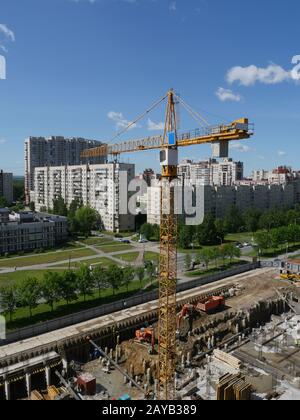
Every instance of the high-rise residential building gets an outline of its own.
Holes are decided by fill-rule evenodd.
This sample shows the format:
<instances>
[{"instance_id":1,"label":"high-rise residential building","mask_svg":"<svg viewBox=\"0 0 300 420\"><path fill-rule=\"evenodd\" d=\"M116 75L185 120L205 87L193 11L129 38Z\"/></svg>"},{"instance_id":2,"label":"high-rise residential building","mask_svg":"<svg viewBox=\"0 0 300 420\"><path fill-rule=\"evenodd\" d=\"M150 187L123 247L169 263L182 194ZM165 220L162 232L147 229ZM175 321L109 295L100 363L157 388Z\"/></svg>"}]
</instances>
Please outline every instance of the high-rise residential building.
<instances>
[{"instance_id":1,"label":"high-rise residential building","mask_svg":"<svg viewBox=\"0 0 300 420\"><path fill-rule=\"evenodd\" d=\"M243 179L244 166L242 162L235 162L229 158L225 158L220 161L213 159L206 161L195 162L190 160L185 160L181 162L178 168L178 175L182 180L183 183L192 183L193 185L232 186L237 182Z\"/></svg>"},{"instance_id":2,"label":"high-rise residential building","mask_svg":"<svg viewBox=\"0 0 300 420\"><path fill-rule=\"evenodd\" d=\"M30 196L34 190L34 172L36 167L71 165L78 165L84 163L101 163L105 162L105 158L100 157L94 158L88 160L81 158L81 153L86 149L97 147L102 144L100 141L90 140L82 138L68 138L57 136L53 136L51 137L30 137L25 140L25 195L27 204L32 201Z\"/></svg>"},{"instance_id":3,"label":"high-rise residential building","mask_svg":"<svg viewBox=\"0 0 300 420\"><path fill-rule=\"evenodd\" d=\"M37 211L48 209L53 207L53 200L62 197L68 206L75 200L76 200L84 205L88 205L97 210L101 217L102 225L104 230L115 232L130 230L134 230L135 226L135 217L126 210L130 194L126 195L130 181L134 179L135 175L135 168L134 164L114 163L90 165L78 165L35 168L35 184L34 199L35 207Z\"/></svg>"},{"instance_id":4,"label":"high-rise residential building","mask_svg":"<svg viewBox=\"0 0 300 420\"><path fill-rule=\"evenodd\" d=\"M297 171L293 171L291 167L281 166L278 167L272 170L254 170L252 173L252 177L253 181L258 182L266 181L273 184L285 184L289 182L293 182L295 179L299 177L299 173Z\"/></svg>"},{"instance_id":5,"label":"high-rise residential building","mask_svg":"<svg viewBox=\"0 0 300 420\"><path fill-rule=\"evenodd\" d=\"M1 170L0 173L0 197L3 197L10 205L13 201L13 174L11 173L5 173L5 172Z\"/></svg>"}]
</instances>

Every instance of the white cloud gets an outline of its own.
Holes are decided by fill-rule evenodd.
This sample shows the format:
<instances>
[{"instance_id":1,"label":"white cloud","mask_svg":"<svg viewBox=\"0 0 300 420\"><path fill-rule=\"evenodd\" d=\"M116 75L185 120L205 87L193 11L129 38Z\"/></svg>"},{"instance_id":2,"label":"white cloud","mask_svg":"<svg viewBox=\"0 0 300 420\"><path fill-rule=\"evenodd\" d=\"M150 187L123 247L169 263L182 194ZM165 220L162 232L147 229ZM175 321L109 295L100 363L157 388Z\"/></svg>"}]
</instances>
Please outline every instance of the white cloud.
<instances>
[{"instance_id":1,"label":"white cloud","mask_svg":"<svg viewBox=\"0 0 300 420\"><path fill-rule=\"evenodd\" d=\"M172 1L169 5L169 9L172 13L173 12L177 11L177 3L176 1Z\"/></svg>"},{"instance_id":2,"label":"white cloud","mask_svg":"<svg viewBox=\"0 0 300 420\"><path fill-rule=\"evenodd\" d=\"M291 72L284 69L280 66L275 64L271 64L265 68L260 68L254 65L246 67L237 66L230 69L227 74L227 79L228 83L232 84L239 81L240 85L247 86L255 85L258 82L265 84L277 84L292 79Z\"/></svg>"},{"instance_id":3,"label":"white cloud","mask_svg":"<svg viewBox=\"0 0 300 420\"><path fill-rule=\"evenodd\" d=\"M15 36L14 32L7 27L8 26L4 24L0 24L0 33L4 34L5 37L9 40L13 42L15 41Z\"/></svg>"},{"instance_id":4,"label":"white cloud","mask_svg":"<svg viewBox=\"0 0 300 420\"><path fill-rule=\"evenodd\" d=\"M250 147L239 142L232 142L231 147L231 148L243 153L245 153L253 151L254 150Z\"/></svg>"},{"instance_id":5,"label":"white cloud","mask_svg":"<svg viewBox=\"0 0 300 420\"><path fill-rule=\"evenodd\" d=\"M286 152L282 150L278 150L277 155L278 153L278 156L282 157L286 155L287 153Z\"/></svg>"},{"instance_id":6,"label":"white cloud","mask_svg":"<svg viewBox=\"0 0 300 420\"><path fill-rule=\"evenodd\" d=\"M0 138L0 145L2 145L6 143L6 139Z\"/></svg>"},{"instance_id":7,"label":"white cloud","mask_svg":"<svg viewBox=\"0 0 300 420\"><path fill-rule=\"evenodd\" d=\"M127 120L121 112L110 111L107 115L109 119L110 119L116 123L116 129L123 129L127 127L132 123L131 121ZM130 128L131 129L137 128L138 126L137 124L133 124Z\"/></svg>"},{"instance_id":8,"label":"white cloud","mask_svg":"<svg viewBox=\"0 0 300 420\"><path fill-rule=\"evenodd\" d=\"M219 87L217 91L215 93L219 100L224 102L227 101L231 101L240 102L242 98L242 96L233 92L232 90Z\"/></svg>"},{"instance_id":9,"label":"white cloud","mask_svg":"<svg viewBox=\"0 0 300 420\"><path fill-rule=\"evenodd\" d=\"M160 131L164 129L164 124L163 122L157 123L153 122L149 117L147 124L149 132L150 131Z\"/></svg>"}]
</instances>

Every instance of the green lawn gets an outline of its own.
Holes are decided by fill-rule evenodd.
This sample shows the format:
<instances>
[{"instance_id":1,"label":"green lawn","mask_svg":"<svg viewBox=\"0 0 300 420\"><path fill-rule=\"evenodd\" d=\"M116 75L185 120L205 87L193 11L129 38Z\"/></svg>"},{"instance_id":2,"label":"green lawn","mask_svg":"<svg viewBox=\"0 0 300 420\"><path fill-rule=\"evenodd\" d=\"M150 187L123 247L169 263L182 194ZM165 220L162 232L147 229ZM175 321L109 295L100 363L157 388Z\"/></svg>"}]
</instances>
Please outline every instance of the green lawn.
<instances>
[{"instance_id":1,"label":"green lawn","mask_svg":"<svg viewBox=\"0 0 300 420\"><path fill-rule=\"evenodd\" d=\"M284 247L276 249L274 248L270 248L269 250L265 251L261 254L261 257L269 258L273 258L277 257L286 253L286 248L284 245ZM290 246L288 250L288 252L292 252L296 251L300 249L300 243L298 243L298 244ZM254 250L247 254L245 255L253 257L258 257L258 250L254 249ZM300 256L299 254L298 259ZM291 257L294 258L296 257Z\"/></svg>"},{"instance_id":2,"label":"green lawn","mask_svg":"<svg viewBox=\"0 0 300 420\"><path fill-rule=\"evenodd\" d=\"M100 250L105 253L109 253L125 251L129 251L133 249L133 248L131 245L118 243L117 244L105 246L106 245L99 247L99 251Z\"/></svg>"},{"instance_id":3,"label":"green lawn","mask_svg":"<svg viewBox=\"0 0 300 420\"><path fill-rule=\"evenodd\" d=\"M10 273L2 274L0 274L0 287L4 287L12 285L19 284L29 277L34 277L40 280L43 278L44 274L48 271L60 272L61 274L63 271L63 269L58 269L54 268L56 269L40 270L34 270L18 271Z\"/></svg>"},{"instance_id":4,"label":"green lawn","mask_svg":"<svg viewBox=\"0 0 300 420\"><path fill-rule=\"evenodd\" d=\"M79 268L81 264L94 265L101 265L105 266L116 265L119 265L110 259L105 257L98 257L100 258L95 258L87 260L80 262L71 263L71 266L77 268Z\"/></svg>"},{"instance_id":5,"label":"green lawn","mask_svg":"<svg viewBox=\"0 0 300 420\"><path fill-rule=\"evenodd\" d=\"M13 254L9 254L9 258L26 257L34 256L38 255L42 255L47 253L51 253L59 251L72 250L81 248L81 246L80 245L75 243L76 242L68 242L58 248L56 248L44 249L43 252L38 252L40 253L34 252L23 252ZM7 259L6 257L0 256L0 262Z\"/></svg>"},{"instance_id":6,"label":"green lawn","mask_svg":"<svg viewBox=\"0 0 300 420\"><path fill-rule=\"evenodd\" d=\"M140 281L135 281L131 283L128 294L125 287L120 288L114 295L112 289L107 289L102 291L100 299L97 291L91 296L88 297L85 303L82 296L75 302L68 305L63 301L58 302L53 312L51 312L50 307L45 304L41 304L33 311L33 315L31 319L29 317L29 312L28 308L19 308L13 316L13 321L9 323L9 316L6 317L8 331L43 322L77 312L109 303L113 301L125 299L134 294L149 283L149 279L145 279L140 286Z\"/></svg>"},{"instance_id":7,"label":"green lawn","mask_svg":"<svg viewBox=\"0 0 300 420\"><path fill-rule=\"evenodd\" d=\"M9 258L0 260L0 267L22 267L43 264L59 262L64 260L68 260L69 258L73 259L95 255L97 253L89 249L83 248L79 249L75 249L68 251L57 251L52 253L44 254L37 254L33 256L25 257L13 258Z\"/></svg>"},{"instance_id":8,"label":"green lawn","mask_svg":"<svg viewBox=\"0 0 300 420\"><path fill-rule=\"evenodd\" d=\"M135 234L135 232L127 231L128 232L124 231L126 232L120 232L118 235L117 233L113 232L109 232L105 231L106 232L102 232L106 235L110 236L115 237L115 235L117 235L120 237L118 238L123 238L130 237Z\"/></svg>"},{"instance_id":9,"label":"green lawn","mask_svg":"<svg viewBox=\"0 0 300 420\"><path fill-rule=\"evenodd\" d=\"M116 246L120 245L120 243L116 241L111 241L107 240L107 242L100 244L99 243L95 245L95 247L100 249L100 251L103 246L107 247L110 246L114 247L112 246Z\"/></svg>"},{"instance_id":10,"label":"green lawn","mask_svg":"<svg viewBox=\"0 0 300 420\"><path fill-rule=\"evenodd\" d=\"M148 261L152 261L156 263L158 263L159 259L159 254L154 252L148 251L145 254L145 260Z\"/></svg>"},{"instance_id":11,"label":"green lawn","mask_svg":"<svg viewBox=\"0 0 300 420\"><path fill-rule=\"evenodd\" d=\"M200 277L225 271L236 266L242 265L248 263L248 261L236 260L231 262L227 262L223 265L218 267L215 266L206 270L205 269L201 270L197 270L189 272L185 272L188 277Z\"/></svg>"},{"instance_id":12,"label":"green lawn","mask_svg":"<svg viewBox=\"0 0 300 420\"><path fill-rule=\"evenodd\" d=\"M117 258L123 260L123 261L131 263L131 262L135 262L139 255L139 252L131 252L133 253L122 254L118 255Z\"/></svg>"},{"instance_id":13,"label":"green lawn","mask_svg":"<svg viewBox=\"0 0 300 420\"><path fill-rule=\"evenodd\" d=\"M248 242L252 243L253 234L249 232L244 232L240 233L230 234L226 235L225 240L228 242L242 242L240 243Z\"/></svg>"},{"instance_id":14,"label":"green lawn","mask_svg":"<svg viewBox=\"0 0 300 420\"><path fill-rule=\"evenodd\" d=\"M112 243L111 239L107 238L91 237L88 238L80 239L77 241L86 245L100 245L109 243L110 244Z\"/></svg>"}]
</instances>

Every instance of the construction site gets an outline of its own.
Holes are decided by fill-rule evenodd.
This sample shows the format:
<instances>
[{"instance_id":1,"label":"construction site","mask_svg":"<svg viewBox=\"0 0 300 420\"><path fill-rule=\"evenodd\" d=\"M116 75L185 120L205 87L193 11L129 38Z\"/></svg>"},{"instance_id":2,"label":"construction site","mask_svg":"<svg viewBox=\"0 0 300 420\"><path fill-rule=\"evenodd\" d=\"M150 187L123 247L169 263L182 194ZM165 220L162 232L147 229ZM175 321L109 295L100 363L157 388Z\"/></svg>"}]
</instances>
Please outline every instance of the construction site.
<instances>
[{"instance_id":1,"label":"construction site","mask_svg":"<svg viewBox=\"0 0 300 420\"><path fill-rule=\"evenodd\" d=\"M256 261L235 274L221 276L206 282L196 281L189 287L178 291L177 256L178 219L175 209L174 181L177 177L178 151L180 147L205 144L212 144L214 156L228 157L229 141L250 139L254 131L245 117L230 124L213 127L204 126L201 131L178 134L176 105L179 101L197 121L204 122L199 115L171 90L142 116L131 124L135 124L160 103L167 100L164 135L110 145L88 150L82 155L90 157L111 155L116 160L120 154L159 149L162 175L161 198L160 255L157 298L141 305L133 305L117 312L24 340L0 346L0 399L60 400L65 399L94 400L211 400L300 399L300 290L294 278L284 277L274 266L264 267Z\"/></svg>"},{"instance_id":2,"label":"construction site","mask_svg":"<svg viewBox=\"0 0 300 420\"><path fill-rule=\"evenodd\" d=\"M281 279L273 268L259 268L252 271L237 275L208 286L203 286L178 294L176 323L175 400L243 400L300 399L300 289L290 281ZM158 302L155 301L59 331L5 346L0 348L0 391L1 399L22 399L43 400L72 399L95 400L155 400L159 398L158 367Z\"/></svg>"}]
</instances>

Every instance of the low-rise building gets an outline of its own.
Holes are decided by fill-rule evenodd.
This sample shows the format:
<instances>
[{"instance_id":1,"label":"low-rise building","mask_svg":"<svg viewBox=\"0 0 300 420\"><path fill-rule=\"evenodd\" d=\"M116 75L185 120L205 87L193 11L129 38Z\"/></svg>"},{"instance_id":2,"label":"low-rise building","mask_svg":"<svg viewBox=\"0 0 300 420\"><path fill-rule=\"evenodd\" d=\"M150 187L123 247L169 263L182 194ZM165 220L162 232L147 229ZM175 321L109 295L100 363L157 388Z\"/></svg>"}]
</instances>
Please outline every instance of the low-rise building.
<instances>
[{"instance_id":1,"label":"low-rise building","mask_svg":"<svg viewBox=\"0 0 300 420\"><path fill-rule=\"evenodd\" d=\"M0 209L1 220L0 227L0 254L13 253L31 251L38 249L47 249L52 248L64 243L68 238L68 222L66 217L59 216L40 213L28 212L10 213L8 209Z\"/></svg>"}]
</instances>

